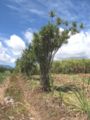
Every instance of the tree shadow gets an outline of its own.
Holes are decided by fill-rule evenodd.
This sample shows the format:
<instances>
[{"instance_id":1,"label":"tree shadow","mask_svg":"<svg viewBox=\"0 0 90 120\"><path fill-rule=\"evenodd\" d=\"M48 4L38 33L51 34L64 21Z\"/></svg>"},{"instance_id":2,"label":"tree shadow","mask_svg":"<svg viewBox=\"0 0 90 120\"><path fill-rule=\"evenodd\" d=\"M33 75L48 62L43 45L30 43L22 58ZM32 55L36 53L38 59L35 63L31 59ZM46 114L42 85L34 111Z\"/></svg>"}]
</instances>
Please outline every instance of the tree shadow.
<instances>
[{"instance_id":1,"label":"tree shadow","mask_svg":"<svg viewBox=\"0 0 90 120\"><path fill-rule=\"evenodd\" d=\"M77 91L82 90L80 88L75 85L71 84L67 84L69 85L66 84L65 85L59 86L54 86L54 90L58 91L59 92L66 92L73 91Z\"/></svg>"}]
</instances>

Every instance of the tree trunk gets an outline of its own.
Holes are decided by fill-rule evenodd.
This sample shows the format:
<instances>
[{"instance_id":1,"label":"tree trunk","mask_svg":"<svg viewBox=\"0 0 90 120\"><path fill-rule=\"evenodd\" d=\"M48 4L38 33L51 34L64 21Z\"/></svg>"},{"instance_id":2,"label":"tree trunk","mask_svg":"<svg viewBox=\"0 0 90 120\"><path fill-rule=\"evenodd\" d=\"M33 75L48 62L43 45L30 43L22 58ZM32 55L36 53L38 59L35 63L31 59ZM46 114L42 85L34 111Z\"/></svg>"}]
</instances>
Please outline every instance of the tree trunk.
<instances>
[{"instance_id":1,"label":"tree trunk","mask_svg":"<svg viewBox=\"0 0 90 120\"><path fill-rule=\"evenodd\" d=\"M42 89L47 92L51 91L50 83L49 70L48 66L46 65L47 66L42 67L44 66L40 66L41 76L41 81Z\"/></svg>"}]
</instances>

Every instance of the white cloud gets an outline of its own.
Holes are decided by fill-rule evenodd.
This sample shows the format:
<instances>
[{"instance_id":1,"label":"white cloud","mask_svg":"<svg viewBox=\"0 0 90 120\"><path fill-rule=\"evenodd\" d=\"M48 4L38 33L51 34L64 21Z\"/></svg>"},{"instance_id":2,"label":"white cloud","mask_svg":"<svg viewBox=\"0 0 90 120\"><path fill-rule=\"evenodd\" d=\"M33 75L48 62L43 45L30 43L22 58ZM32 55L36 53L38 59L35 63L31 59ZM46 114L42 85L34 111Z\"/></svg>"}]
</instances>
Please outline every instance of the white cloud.
<instances>
[{"instance_id":1,"label":"white cloud","mask_svg":"<svg viewBox=\"0 0 90 120\"><path fill-rule=\"evenodd\" d=\"M12 62L11 57L7 54L4 52L0 54L0 61L7 62Z\"/></svg>"},{"instance_id":2,"label":"white cloud","mask_svg":"<svg viewBox=\"0 0 90 120\"><path fill-rule=\"evenodd\" d=\"M31 43L33 37L33 33L27 30L24 34L25 40L26 38L27 43Z\"/></svg>"},{"instance_id":3,"label":"white cloud","mask_svg":"<svg viewBox=\"0 0 90 120\"><path fill-rule=\"evenodd\" d=\"M90 46L89 48L90 44L90 33L89 32L83 33L85 32L80 32L82 33L79 33L75 35L74 35L68 40L68 44L65 44L60 48L55 56L55 59L59 59L70 58L76 58L74 57L78 58L76 57L81 58L90 58L90 53L89 55L90 51Z\"/></svg>"},{"instance_id":4,"label":"white cloud","mask_svg":"<svg viewBox=\"0 0 90 120\"><path fill-rule=\"evenodd\" d=\"M2 44L3 42L3 40L0 41L0 62L4 62L6 64L10 63L8 64L12 63L13 65L18 57L19 58L21 56L22 52L26 47L25 43L19 36L15 35L11 35L10 38L11 39L6 40L8 39L5 40L4 38L4 44Z\"/></svg>"},{"instance_id":5,"label":"white cloud","mask_svg":"<svg viewBox=\"0 0 90 120\"><path fill-rule=\"evenodd\" d=\"M25 19L29 18L27 19L33 20L33 18L31 18L31 16L32 14L36 16L36 15L42 18L46 18L46 12L44 11L45 9L44 8L44 4L43 4L39 2L36 3L30 0L12 0L14 1L10 0L8 1L11 1L7 4L6 5L7 7L15 11L16 13L17 11L17 15L20 15L18 16L24 18L25 21L28 21Z\"/></svg>"},{"instance_id":6,"label":"white cloud","mask_svg":"<svg viewBox=\"0 0 90 120\"><path fill-rule=\"evenodd\" d=\"M42 16L40 15L42 15L43 17L44 13L45 12L35 9L31 9L30 12L34 13L34 14Z\"/></svg>"},{"instance_id":7,"label":"white cloud","mask_svg":"<svg viewBox=\"0 0 90 120\"><path fill-rule=\"evenodd\" d=\"M0 61L7 62L7 61L11 61L11 57L7 54L7 50L0 41Z\"/></svg>"},{"instance_id":8,"label":"white cloud","mask_svg":"<svg viewBox=\"0 0 90 120\"><path fill-rule=\"evenodd\" d=\"M0 41L0 55L3 51L4 50L5 52L5 49Z\"/></svg>"},{"instance_id":9,"label":"white cloud","mask_svg":"<svg viewBox=\"0 0 90 120\"><path fill-rule=\"evenodd\" d=\"M63 45L58 51L56 55L55 54L55 59L59 59L72 58L90 58L90 32L83 32L79 33L75 35L73 35L69 40L68 38L68 43ZM4 38L4 42L2 39L0 42L0 62L4 62L5 64L9 63L13 63L14 64L17 58L19 58L21 55L23 50L26 48L25 41L21 40L23 39L16 35L12 35L11 34L10 39L6 39L6 41ZM28 29L24 34L25 39L29 42L27 43L30 43L33 37L32 31L31 33Z\"/></svg>"},{"instance_id":10,"label":"white cloud","mask_svg":"<svg viewBox=\"0 0 90 120\"><path fill-rule=\"evenodd\" d=\"M25 46L26 48L25 43L19 36L15 35L11 35L9 40L6 41L6 43L8 46L9 47L12 49L13 54L18 55L20 55L25 48Z\"/></svg>"}]
</instances>

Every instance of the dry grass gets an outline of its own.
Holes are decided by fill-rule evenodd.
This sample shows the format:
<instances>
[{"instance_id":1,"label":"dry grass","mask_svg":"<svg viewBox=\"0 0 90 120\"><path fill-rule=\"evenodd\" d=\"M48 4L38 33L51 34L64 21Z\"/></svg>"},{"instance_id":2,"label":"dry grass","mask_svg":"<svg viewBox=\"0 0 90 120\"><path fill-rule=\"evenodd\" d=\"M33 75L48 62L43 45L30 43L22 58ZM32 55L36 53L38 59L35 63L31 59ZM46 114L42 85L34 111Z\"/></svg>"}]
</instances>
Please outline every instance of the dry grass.
<instances>
[{"instance_id":1,"label":"dry grass","mask_svg":"<svg viewBox=\"0 0 90 120\"><path fill-rule=\"evenodd\" d=\"M4 92L4 97L9 96L10 96L13 98L14 102L14 107L11 105L7 106L3 105L1 105L0 112L0 120L31 120L31 118L34 120L81 120L89 120L87 117L87 113L80 108L81 107L80 102L74 92L76 91L74 90L79 90L81 91L84 86L84 88L86 97L88 100L89 102L90 98L89 96L90 90L90 86L86 83L88 82L81 80L84 78L89 80L90 74L84 75L86 74L70 75L65 75L61 74L63 75L53 75L54 82L53 91L49 93L44 93L41 89L41 87L39 82L39 78L38 76L34 76L33 75L32 80L29 80L24 77L20 75L16 76L12 76L9 80L9 85L5 91Z\"/></svg>"}]
</instances>

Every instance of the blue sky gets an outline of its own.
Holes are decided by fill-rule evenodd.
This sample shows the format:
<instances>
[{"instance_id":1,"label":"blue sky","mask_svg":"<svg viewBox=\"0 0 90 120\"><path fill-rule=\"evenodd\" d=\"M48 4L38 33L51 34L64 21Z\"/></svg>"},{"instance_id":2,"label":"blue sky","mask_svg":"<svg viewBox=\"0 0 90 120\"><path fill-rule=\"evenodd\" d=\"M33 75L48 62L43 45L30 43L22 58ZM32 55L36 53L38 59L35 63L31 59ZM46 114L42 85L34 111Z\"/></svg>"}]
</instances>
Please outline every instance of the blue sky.
<instances>
[{"instance_id":1,"label":"blue sky","mask_svg":"<svg viewBox=\"0 0 90 120\"><path fill-rule=\"evenodd\" d=\"M38 31L40 28L42 26L47 23L47 22L49 18L48 14L50 10L55 10L57 11L57 15L66 20L71 21L77 21L78 23L83 22L85 26L85 30L76 35L72 37L67 41L69 41L67 45L63 45L61 49L60 48L57 54L56 53L55 59L61 59L75 57L86 58L90 58L89 51L90 53L90 47L89 49L90 41L90 0L0 0L0 64L4 64L15 65L15 60L19 57L21 56L22 52L25 48L26 47L26 43L30 43L32 38L33 38L33 33L34 31Z\"/></svg>"}]
</instances>

